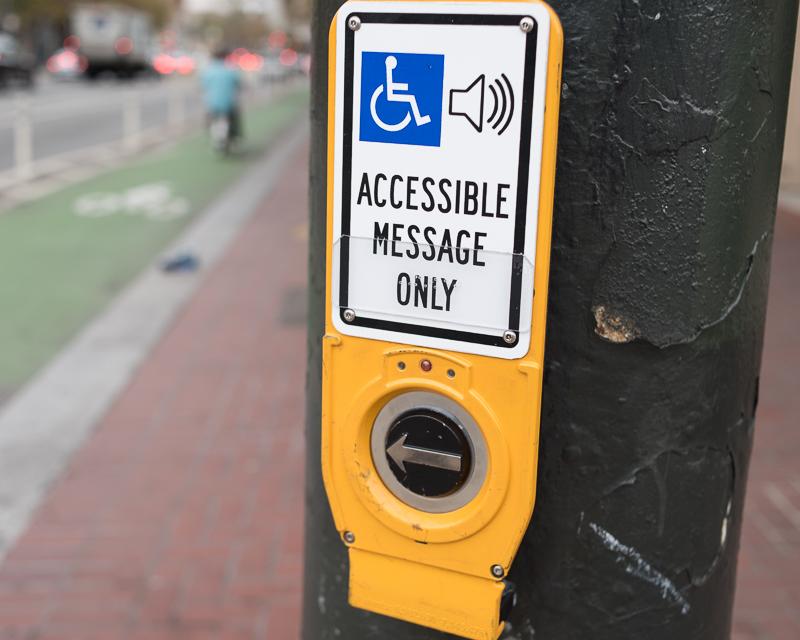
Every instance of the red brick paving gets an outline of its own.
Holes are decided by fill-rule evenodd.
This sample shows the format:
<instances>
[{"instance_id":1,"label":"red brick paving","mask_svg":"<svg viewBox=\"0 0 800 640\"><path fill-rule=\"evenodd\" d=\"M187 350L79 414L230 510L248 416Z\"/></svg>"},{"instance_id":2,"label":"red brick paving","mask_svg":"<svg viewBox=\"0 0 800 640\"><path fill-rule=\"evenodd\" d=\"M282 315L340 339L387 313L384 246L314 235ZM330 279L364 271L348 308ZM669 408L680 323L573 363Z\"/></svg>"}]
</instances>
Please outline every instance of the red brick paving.
<instances>
[{"instance_id":1,"label":"red brick paving","mask_svg":"<svg viewBox=\"0 0 800 640\"><path fill-rule=\"evenodd\" d=\"M294 156L277 188L135 376L134 380L74 459L0 569L0 640L178 640L292 639L298 636L302 554L304 345L303 309L286 309L304 301L307 256L302 224L306 221L307 152ZM293 316L300 321L292 324L283 320Z\"/></svg>"},{"instance_id":2,"label":"red brick paving","mask_svg":"<svg viewBox=\"0 0 800 640\"><path fill-rule=\"evenodd\" d=\"M748 482L739 565L733 636L735 640L800 640L800 427L800 386L798 380L800 357L800 290L797 285L800 274L800 215L780 211L775 232L765 342L760 387L760 399L756 422L754 448Z\"/></svg>"},{"instance_id":3,"label":"red brick paving","mask_svg":"<svg viewBox=\"0 0 800 640\"><path fill-rule=\"evenodd\" d=\"M0 570L0 640L247 640L261 638L288 640L298 637L302 548L302 420L304 344L301 303L306 274L303 229L306 207L306 152L295 156L278 188L253 219L73 461ZM776 233L760 402L741 550L734 636L735 640L797 640L800 636L800 431L795 427L800 405L794 373L800 354L796 281L800 268L800 217L780 213ZM285 324L292 316L301 324Z\"/></svg>"}]
</instances>

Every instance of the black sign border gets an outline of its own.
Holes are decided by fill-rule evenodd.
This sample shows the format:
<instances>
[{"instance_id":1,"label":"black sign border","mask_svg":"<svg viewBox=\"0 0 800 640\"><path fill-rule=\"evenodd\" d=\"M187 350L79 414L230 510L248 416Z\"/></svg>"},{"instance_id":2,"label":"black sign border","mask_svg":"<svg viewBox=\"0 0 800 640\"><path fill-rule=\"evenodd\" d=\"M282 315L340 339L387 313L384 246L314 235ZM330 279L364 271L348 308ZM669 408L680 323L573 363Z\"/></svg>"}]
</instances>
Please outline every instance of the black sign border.
<instances>
[{"instance_id":1,"label":"black sign border","mask_svg":"<svg viewBox=\"0 0 800 640\"><path fill-rule=\"evenodd\" d=\"M508 328L518 337L511 343L506 342L503 337L357 316L351 322L345 319L344 312L348 307L349 267L349 250L351 207L354 86L354 42L357 31L345 27L345 58L342 169L340 270L339 275L339 309L341 321L346 325L513 349L518 344L528 198L534 90L538 34L538 21L525 13L504 15L353 12L344 17L345 24L353 17L357 17L362 23L503 26L519 25L523 18L533 18L533 28L526 35L525 60L521 113L522 117L518 166L518 184L516 206Z\"/></svg>"}]
</instances>

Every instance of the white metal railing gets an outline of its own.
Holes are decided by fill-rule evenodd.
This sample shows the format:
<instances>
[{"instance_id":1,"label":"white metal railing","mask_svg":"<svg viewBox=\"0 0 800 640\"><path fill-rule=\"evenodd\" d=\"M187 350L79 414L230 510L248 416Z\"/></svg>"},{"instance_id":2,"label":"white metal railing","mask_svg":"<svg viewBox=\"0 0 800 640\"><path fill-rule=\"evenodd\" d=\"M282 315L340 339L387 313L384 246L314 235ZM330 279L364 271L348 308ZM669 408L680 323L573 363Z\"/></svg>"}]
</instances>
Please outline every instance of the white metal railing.
<instances>
[{"instance_id":1,"label":"white metal railing","mask_svg":"<svg viewBox=\"0 0 800 640\"><path fill-rule=\"evenodd\" d=\"M73 165L81 158L103 150L105 158L115 154L121 155L134 153L149 145L174 139L204 122L200 91L197 79L187 80L168 80L166 94L156 92L161 85L136 84L128 87L115 86L112 94L98 94L104 88L87 86L86 91L91 93L84 97L79 93L56 104L38 102L27 92L17 92L13 97L12 122L4 128L13 130L13 167L0 169L0 189L14 186ZM36 153L36 128L62 121L67 128L71 119L96 113L107 117L110 112L117 114L119 137L84 146L78 145L72 150L46 154ZM254 84L245 93L245 107L251 107L267 100L274 94L275 86ZM166 104L166 111L156 124L148 125L145 118L145 109L157 103ZM97 105L92 104L99 96L112 98Z\"/></svg>"}]
</instances>

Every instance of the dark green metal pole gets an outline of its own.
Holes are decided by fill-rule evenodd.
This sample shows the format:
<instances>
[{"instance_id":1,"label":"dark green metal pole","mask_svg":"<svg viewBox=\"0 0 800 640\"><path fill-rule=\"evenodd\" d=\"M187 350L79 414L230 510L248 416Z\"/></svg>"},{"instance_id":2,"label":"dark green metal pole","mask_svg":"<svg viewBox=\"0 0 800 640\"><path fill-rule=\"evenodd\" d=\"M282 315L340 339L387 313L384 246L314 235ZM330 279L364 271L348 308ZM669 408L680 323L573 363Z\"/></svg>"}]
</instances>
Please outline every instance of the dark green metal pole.
<instances>
[{"instance_id":1,"label":"dark green metal pole","mask_svg":"<svg viewBox=\"0 0 800 640\"><path fill-rule=\"evenodd\" d=\"M538 494L533 520L510 574L521 597L506 637L527 640L675 640L726 640L729 636L744 493L754 425L773 228L798 4L796 0L584 0L554 0L566 37ZM323 326L327 92L327 30L338 0L317 0L314 21L315 62L312 109L310 323L309 335L307 516L304 640L437 639L443 635L351 608L347 604L347 557L328 510L319 469L320 391L320 338Z\"/></svg>"}]
</instances>

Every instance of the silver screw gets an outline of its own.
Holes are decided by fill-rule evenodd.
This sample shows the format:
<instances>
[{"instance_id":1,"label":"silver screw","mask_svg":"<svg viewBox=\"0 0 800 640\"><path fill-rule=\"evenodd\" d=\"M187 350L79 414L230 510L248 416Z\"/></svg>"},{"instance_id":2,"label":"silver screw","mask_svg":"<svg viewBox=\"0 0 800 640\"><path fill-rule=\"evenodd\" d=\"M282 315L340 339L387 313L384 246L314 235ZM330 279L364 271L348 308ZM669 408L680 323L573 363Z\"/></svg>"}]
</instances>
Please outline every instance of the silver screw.
<instances>
[{"instance_id":1,"label":"silver screw","mask_svg":"<svg viewBox=\"0 0 800 640\"><path fill-rule=\"evenodd\" d=\"M355 535L350 531L345 531L343 535L343 537L344 541L348 544L353 544L355 541Z\"/></svg>"},{"instance_id":2,"label":"silver screw","mask_svg":"<svg viewBox=\"0 0 800 640\"><path fill-rule=\"evenodd\" d=\"M504 332L503 337L504 342L508 344L513 344L517 339L517 334L513 331L508 330Z\"/></svg>"},{"instance_id":3,"label":"silver screw","mask_svg":"<svg viewBox=\"0 0 800 640\"><path fill-rule=\"evenodd\" d=\"M533 30L534 22L532 18L527 16L522 18L519 25L521 30L525 33L529 33Z\"/></svg>"},{"instance_id":4,"label":"silver screw","mask_svg":"<svg viewBox=\"0 0 800 640\"><path fill-rule=\"evenodd\" d=\"M496 565L492 565L491 570L492 575L496 578L500 578L504 577L505 573L503 567L498 564L494 564Z\"/></svg>"},{"instance_id":5,"label":"silver screw","mask_svg":"<svg viewBox=\"0 0 800 640\"><path fill-rule=\"evenodd\" d=\"M356 313L351 309L345 309L343 312L343 317L345 321L349 323L354 321L356 317Z\"/></svg>"},{"instance_id":6,"label":"silver screw","mask_svg":"<svg viewBox=\"0 0 800 640\"><path fill-rule=\"evenodd\" d=\"M357 16L350 16L347 23L349 28L353 31L359 30L361 26L361 19Z\"/></svg>"}]
</instances>

